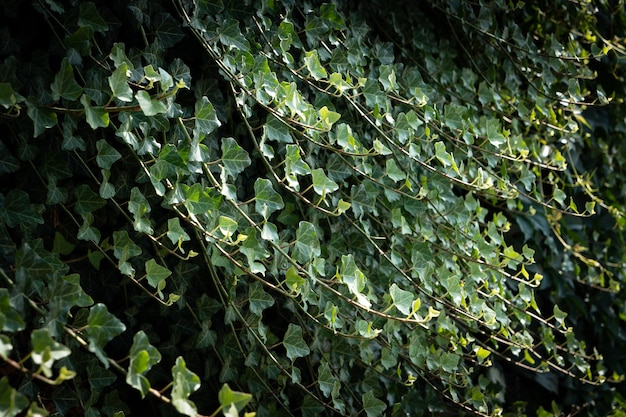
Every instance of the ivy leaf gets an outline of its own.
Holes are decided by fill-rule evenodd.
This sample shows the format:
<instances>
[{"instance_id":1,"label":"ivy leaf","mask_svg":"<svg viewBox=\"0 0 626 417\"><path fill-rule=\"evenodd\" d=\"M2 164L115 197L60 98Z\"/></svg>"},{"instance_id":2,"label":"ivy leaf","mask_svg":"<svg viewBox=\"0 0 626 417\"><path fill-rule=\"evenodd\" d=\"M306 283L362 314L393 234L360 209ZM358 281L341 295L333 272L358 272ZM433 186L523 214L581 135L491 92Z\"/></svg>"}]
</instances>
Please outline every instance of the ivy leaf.
<instances>
[{"instance_id":1,"label":"ivy leaf","mask_svg":"<svg viewBox=\"0 0 626 417\"><path fill-rule=\"evenodd\" d=\"M82 95L82 89L76 81L74 77L73 67L65 57L61 63L61 67L54 80L51 86L52 97L54 101L58 101L60 97L73 101Z\"/></svg>"},{"instance_id":2,"label":"ivy leaf","mask_svg":"<svg viewBox=\"0 0 626 417\"><path fill-rule=\"evenodd\" d=\"M201 384L199 376L187 369L185 361L182 357L177 357L176 362L172 369L173 386L171 394L171 399L172 403L178 412L191 417L195 417L197 414L197 409L195 404L190 400L188 398L192 393L198 390Z\"/></svg>"},{"instance_id":3,"label":"ivy leaf","mask_svg":"<svg viewBox=\"0 0 626 417\"><path fill-rule=\"evenodd\" d=\"M31 357L34 363L40 366L40 370L43 371L44 375L49 378L52 376L52 367L54 362L70 355L72 350L57 342L52 338L48 329L43 328L41 329L36 329L31 332L31 340L32 348Z\"/></svg>"},{"instance_id":4,"label":"ivy leaf","mask_svg":"<svg viewBox=\"0 0 626 417\"><path fill-rule=\"evenodd\" d=\"M383 415L383 414L387 407L385 403L374 396L373 391L369 391L362 396L362 400L364 409L368 417L377 417Z\"/></svg>"},{"instance_id":5,"label":"ivy leaf","mask_svg":"<svg viewBox=\"0 0 626 417\"><path fill-rule=\"evenodd\" d=\"M239 27L239 21L232 19L226 19L222 24L219 30L219 38L222 43L227 47L241 50L246 51L250 49L249 43L246 39L242 34Z\"/></svg>"},{"instance_id":6,"label":"ivy leaf","mask_svg":"<svg viewBox=\"0 0 626 417\"><path fill-rule=\"evenodd\" d=\"M108 370L103 368L97 360L92 360L87 367L87 371L88 379L91 388L98 391L110 385L117 380L117 376L112 372Z\"/></svg>"},{"instance_id":7,"label":"ivy leaf","mask_svg":"<svg viewBox=\"0 0 626 417\"><path fill-rule=\"evenodd\" d=\"M167 112L167 108L165 104L161 101L157 99L153 99L145 90L139 90L135 95L136 98L144 115L147 116L154 116L158 114L165 113Z\"/></svg>"},{"instance_id":8,"label":"ivy leaf","mask_svg":"<svg viewBox=\"0 0 626 417\"><path fill-rule=\"evenodd\" d=\"M394 283L390 286L390 294L394 303L394 304L399 311L406 316L409 316L412 312L412 308L414 297L412 293L404 290L400 288Z\"/></svg>"},{"instance_id":9,"label":"ivy leaf","mask_svg":"<svg viewBox=\"0 0 626 417\"><path fill-rule=\"evenodd\" d=\"M96 193L91 190L87 184L82 184L74 189L74 193L76 198L76 202L74 208L77 214L90 214L102 207L106 204L106 201L102 198Z\"/></svg>"},{"instance_id":10,"label":"ivy leaf","mask_svg":"<svg viewBox=\"0 0 626 417\"><path fill-rule=\"evenodd\" d=\"M457 165L452 155L447 152L445 145L442 141L435 142L435 156L441 163L445 167L452 167L454 171L458 174L459 170Z\"/></svg>"},{"instance_id":11,"label":"ivy leaf","mask_svg":"<svg viewBox=\"0 0 626 417\"><path fill-rule=\"evenodd\" d=\"M39 107L33 104L29 101L26 102L27 108L27 113L29 117L33 122L34 128L34 137L37 137L42 134L45 130L54 126L57 124L57 114L49 109Z\"/></svg>"},{"instance_id":12,"label":"ivy leaf","mask_svg":"<svg viewBox=\"0 0 626 417\"><path fill-rule=\"evenodd\" d=\"M83 27L87 27L91 28L95 32L105 32L109 29L107 23L101 16L97 10L96 5L91 2L81 2L79 8L79 17L78 22L79 26Z\"/></svg>"},{"instance_id":13,"label":"ivy leaf","mask_svg":"<svg viewBox=\"0 0 626 417\"><path fill-rule=\"evenodd\" d=\"M147 336L143 331L138 331L133 338L133 343L130 350L130 362L126 378L126 382L131 386L139 390L143 399L150 388L150 381L144 376L153 366L161 361L161 355L157 349L151 345Z\"/></svg>"},{"instance_id":14,"label":"ivy leaf","mask_svg":"<svg viewBox=\"0 0 626 417\"><path fill-rule=\"evenodd\" d=\"M286 350L287 357L291 359L292 363L296 359L300 357L304 357L310 353L310 349L303 339L302 334L302 328L298 325L290 323L286 332L283 339L283 344Z\"/></svg>"},{"instance_id":15,"label":"ivy leaf","mask_svg":"<svg viewBox=\"0 0 626 417\"><path fill-rule=\"evenodd\" d=\"M175 243L179 248L183 241L189 241L190 237L182 227L181 227L179 218L175 217L168 220L168 227L167 236L174 245Z\"/></svg>"},{"instance_id":16,"label":"ivy leaf","mask_svg":"<svg viewBox=\"0 0 626 417\"><path fill-rule=\"evenodd\" d=\"M323 169L317 168L312 171L313 188L316 193L323 197L325 197L327 193L331 193L335 191L339 188L338 184L327 177Z\"/></svg>"},{"instance_id":17,"label":"ivy leaf","mask_svg":"<svg viewBox=\"0 0 626 417\"><path fill-rule=\"evenodd\" d=\"M255 315L261 317L263 310L272 306L275 302L274 298L263 289L263 285L257 281L255 281L249 286L248 293L248 298L250 305L250 312Z\"/></svg>"},{"instance_id":18,"label":"ivy leaf","mask_svg":"<svg viewBox=\"0 0 626 417\"><path fill-rule=\"evenodd\" d=\"M296 240L293 248L292 255L297 261L304 264L311 261L315 257L320 256L321 252L319 240L317 235L317 231L314 225L305 221L301 221L296 232Z\"/></svg>"},{"instance_id":19,"label":"ivy leaf","mask_svg":"<svg viewBox=\"0 0 626 417\"><path fill-rule=\"evenodd\" d=\"M305 53L304 60L308 70L314 79L318 80L326 78L328 74L324 68L321 64L319 60L319 56L317 50L313 50Z\"/></svg>"},{"instance_id":20,"label":"ivy leaf","mask_svg":"<svg viewBox=\"0 0 626 417\"><path fill-rule=\"evenodd\" d=\"M96 142L96 147L98 151L96 158L96 162L100 168L108 170L117 160L121 159L121 155L116 149L109 145L107 141L103 139L101 139Z\"/></svg>"},{"instance_id":21,"label":"ivy leaf","mask_svg":"<svg viewBox=\"0 0 626 417\"><path fill-rule=\"evenodd\" d=\"M11 108L17 104L17 96L10 83L2 82L0 85L0 105L7 109Z\"/></svg>"},{"instance_id":22,"label":"ivy leaf","mask_svg":"<svg viewBox=\"0 0 626 417\"><path fill-rule=\"evenodd\" d=\"M263 178L260 178L255 181L254 187L255 195L255 211L260 214L267 220L272 213L283 208L284 204L280 195L273 189L271 181Z\"/></svg>"},{"instance_id":23,"label":"ivy leaf","mask_svg":"<svg viewBox=\"0 0 626 417\"><path fill-rule=\"evenodd\" d=\"M213 105L205 95L195 103L195 124L193 133L195 138L208 135L221 125Z\"/></svg>"},{"instance_id":24,"label":"ivy leaf","mask_svg":"<svg viewBox=\"0 0 626 417\"><path fill-rule=\"evenodd\" d=\"M4 143L5 142L0 142L0 175L14 172L18 170L20 166L19 160L13 156L9 150Z\"/></svg>"},{"instance_id":25,"label":"ivy leaf","mask_svg":"<svg viewBox=\"0 0 626 417\"><path fill-rule=\"evenodd\" d=\"M221 151L222 149L222 162L227 174L234 178L247 167L252 163L246 151L231 137L222 138Z\"/></svg>"},{"instance_id":26,"label":"ivy leaf","mask_svg":"<svg viewBox=\"0 0 626 417\"><path fill-rule=\"evenodd\" d=\"M145 262L146 277L150 285L156 288L162 289L161 282L171 275L172 272L168 269L158 264L153 258Z\"/></svg>"},{"instance_id":27,"label":"ivy leaf","mask_svg":"<svg viewBox=\"0 0 626 417\"><path fill-rule=\"evenodd\" d=\"M6 332L15 332L23 330L25 327L25 323L18 311L15 310L11 305L9 291L5 288L0 288L0 330Z\"/></svg>"},{"instance_id":28,"label":"ivy leaf","mask_svg":"<svg viewBox=\"0 0 626 417\"><path fill-rule=\"evenodd\" d=\"M102 107L93 107L91 104L91 98L85 94L83 94L80 99L81 104L82 104L85 111L86 121L94 131L95 130L100 127L107 127L110 121L108 112Z\"/></svg>"},{"instance_id":29,"label":"ivy leaf","mask_svg":"<svg viewBox=\"0 0 626 417\"><path fill-rule=\"evenodd\" d=\"M220 390L218 394L218 399L222 409L227 409L234 405L239 412L250 402L252 398L251 394L235 391L230 388L228 384L224 384Z\"/></svg>"},{"instance_id":30,"label":"ivy leaf","mask_svg":"<svg viewBox=\"0 0 626 417\"><path fill-rule=\"evenodd\" d=\"M122 62L116 69L108 79L108 82L114 97L118 99L123 102L131 102L133 97L133 92L128 83L128 78L130 71L127 62Z\"/></svg>"},{"instance_id":31,"label":"ivy leaf","mask_svg":"<svg viewBox=\"0 0 626 417\"><path fill-rule=\"evenodd\" d=\"M114 249L114 255L118 260L118 267L123 274L133 278L135 270L127 261L131 258L139 255L142 253L142 249L132 241L128 235L127 231L123 230L121 231L116 231L113 233Z\"/></svg>"},{"instance_id":32,"label":"ivy leaf","mask_svg":"<svg viewBox=\"0 0 626 417\"><path fill-rule=\"evenodd\" d=\"M28 194L24 191L17 189L11 189L5 196L0 193L0 219L4 220L8 226L12 228L21 225L28 225L43 224L44 222L41 214L37 211L35 206L30 203Z\"/></svg>"},{"instance_id":33,"label":"ivy leaf","mask_svg":"<svg viewBox=\"0 0 626 417\"><path fill-rule=\"evenodd\" d=\"M123 323L112 314L108 312L107 306L99 302L90 309L88 318L86 331L89 344L88 349L96 355L108 370L109 364L106 354L104 351L104 346L115 337L125 331L126 327Z\"/></svg>"},{"instance_id":34,"label":"ivy leaf","mask_svg":"<svg viewBox=\"0 0 626 417\"><path fill-rule=\"evenodd\" d=\"M0 379L0 415L7 417L14 417L21 413L28 406L30 402L27 397L16 390L9 384L8 378L5 376Z\"/></svg>"}]
</instances>

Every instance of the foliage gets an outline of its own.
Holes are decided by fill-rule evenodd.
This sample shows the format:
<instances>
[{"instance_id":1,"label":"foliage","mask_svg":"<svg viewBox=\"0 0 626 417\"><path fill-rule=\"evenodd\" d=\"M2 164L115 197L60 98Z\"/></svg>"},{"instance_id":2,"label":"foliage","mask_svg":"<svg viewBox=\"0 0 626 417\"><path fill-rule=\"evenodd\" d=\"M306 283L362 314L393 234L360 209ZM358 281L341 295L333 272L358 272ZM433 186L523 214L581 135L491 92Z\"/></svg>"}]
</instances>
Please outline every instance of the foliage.
<instances>
[{"instance_id":1,"label":"foliage","mask_svg":"<svg viewBox=\"0 0 626 417\"><path fill-rule=\"evenodd\" d=\"M45 0L2 6L7 19L1 24L0 105L2 110L0 151L0 273L0 352L6 371L0 381L0 409L5 414L115 416L138 413L198 415L417 415L467 412L484 415L531 412L548 415L585 410L590 416L623 410L624 306L622 164L624 126L621 97L624 91L623 12L610 2L553 2L547 7L507 1L432 1L417 8L410 2L281 2L181 1L81 2L73 0Z\"/></svg>"}]
</instances>

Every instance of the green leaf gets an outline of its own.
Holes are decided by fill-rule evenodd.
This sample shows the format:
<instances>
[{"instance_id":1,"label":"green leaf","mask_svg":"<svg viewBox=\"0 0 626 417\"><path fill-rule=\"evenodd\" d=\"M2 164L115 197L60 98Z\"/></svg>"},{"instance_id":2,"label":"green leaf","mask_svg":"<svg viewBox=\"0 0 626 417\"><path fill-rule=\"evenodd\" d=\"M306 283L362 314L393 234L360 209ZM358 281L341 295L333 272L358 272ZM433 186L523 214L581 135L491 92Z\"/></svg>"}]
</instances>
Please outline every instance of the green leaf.
<instances>
[{"instance_id":1,"label":"green leaf","mask_svg":"<svg viewBox=\"0 0 626 417\"><path fill-rule=\"evenodd\" d=\"M251 164L250 158L245 150L231 137L222 138L221 151L222 149L222 163L228 176L229 174L233 179L247 167Z\"/></svg>"},{"instance_id":2,"label":"green leaf","mask_svg":"<svg viewBox=\"0 0 626 417\"><path fill-rule=\"evenodd\" d=\"M118 260L118 267L123 274L129 276L134 276L134 270L131 265L127 261L131 258L139 255L142 253L142 249L132 241L125 230L120 231L116 231L113 233L114 249L114 255Z\"/></svg>"},{"instance_id":3,"label":"green leaf","mask_svg":"<svg viewBox=\"0 0 626 417\"><path fill-rule=\"evenodd\" d=\"M196 405L188 398L192 393L198 390L201 384L200 379L195 373L187 369L185 361L182 357L177 357L176 362L172 369L173 386L171 394L171 399L172 403L178 412L191 417L195 417L197 414L197 410Z\"/></svg>"},{"instance_id":4,"label":"green leaf","mask_svg":"<svg viewBox=\"0 0 626 417\"><path fill-rule=\"evenodd\" d=\"M281 197L273 188L270 180L262 178L258 178L255 182L254 186L255 196L255 208L256 212L262 215L265 219L269 218L270 214L285 207Z\"/></svg>"},{"instance_id":5,"label":"green leaf","mask_svg":"<svg viewBox=\"0 0 626 417\"><path fill-rule=\"evenodd\" d=\"M305 221L301 221L296 232L296 240L293 248L292 255L295 259L297 261L303 264L312 261L314 257L320 256L321 250L316 228L313 224Z\"/></svg>"},{"instance_id":6,"label":"green leaf","mask_svg":"<svg viewBox=\"0 0 626 417\"><path fill-rule=\"evenodd\" d=\"M250 49L249 43L246 39L242 34L239 27L239 21L231 19L224 20L219 29L219 38L222 43L229 48L240 49L238 50L246 51Z\"/></svg>"},{"instance_id":7,"label":"green leaf","mask_svg":"<svg viewBox=\"0 0 626 417\"><path fill-rule=\"evenodd\" d=\"M14 417L21 413L28 406L30 402L27 397L16 390L9 384L8 378L5 376L0 379L0 414L4 417Z\"/></svg>"},{"instance_id":8,"label":"green leaf","mask_svg":"<svg viewBox=\"0 0 626 417\"><path fill-rule=\"evenodd\" d=\"M238 223L234 220L228 217L224 216L220 216L218 220L218 226L220 230L225 239L229 239L233 236L236 231L238 227Z\"/></svg>"},{"instance_id":9,"label":"green leaf","mask_svg":"<svg viewBox=\"0 0 626 417\"><path fill-rule=\"evenodd\" d=\"M23 330L25 327L25 323L19 312L14 309L11 305L9 291L5 288L0 288L0 330L6 332L17 332Z\"/></svg>"},{"instance_id":10,"label":"green leaf","mask_svg":"<svg viewBox=\"0 0 626 417\"><path fill-rule=\"evenodd\" d=\"M313 77L318 80L326 78L328 74L324 68L321 64L319 60L319 56L317 50L313 50L305 53L304 60L308 70Z\"/></svg>"},{"instance_id":11,"label":"green leaf","mask_svg":"<svg viewBox=\"0 0 626 417\"><path fill-rule=\"evenodd\" d=\"M107 370L109 366L106 353L104 351L104 346L115 337L125 331L126 327L123 323L112 314L108 312L106 305L99 303L90 308L86 329L88 345L88 349L98 357Z\"/></svg>"},{"instance_id":12,"label":"green leaf","mask_svg":"<svg viewBox=\"0 0 626 417\"><path fill-rule=\"evenodd\" d=\"M19 160L13 156L9 150L4 143L5 142L0 142L0 175L14 172L18 170L20 166Z\"/></svg>"},{"instance_id":13,"label":"green leaf","mask_svg":"<svg viewBox=\"0 0 626 417\"><path fill-rule=\"evenodd\" d=\"M81 104L82 104L85 111L86 120L90 127L95 130L100 127L107 127L110 121L108 112L102 107L93 107L91 104L91 98L85 94L83 94L80 99Z\"/></svg>"},{"instance_id":14,"label":"green leaf","mask_svg":"<svg viewBox=\"0 0 626 417\"><path fill-rule=\"evenodd\" d=\"M444 121L443 119L444 124L450 128L455 129L463 129L464 125L465 112L468 110L464 107L453 103L445 104Z\"/></svg>"},{"instance_id":15,"label":"green leaf","mask_svg":"<svg viewBox=\"0 0 626 417\"><path fill-rule=\"evenodd\" d=\"M56 75L51 87L52 97L54 101L58 101L60 97L73 101L82 95L82 89L76 81L74 77L73 67L65 57L61 64L61 68Z\"/></svg>"},{"instance_id":16,"label":"green leaf","mask_svg":"<svg viewBox=\"0 0 626 417\"><path fill-rule=\"evenodd\" d=\"M450 352L443 352L440 359L442 368L445 372L452 373L456 372L459 366L460 356L454 353Z\"/></svg>"},{"instance_id":17,"label":"green leaf","mask_svg":"<svg viewBox=\"0 0 626 417\"><path fill-rule=\"evenodd\" d=\"M157 349L151 345L147 336L143 331L138 331L133 338L133 343L130 350L130 362L126 378L126 382L131 386L140 391L143 399L150 389L150 381L144 376L153 366L161 361L161 355Z\"/></svg>"},{"instance_id":18,"label":"green leaf","mask_svg":"<svg viewBox=\"0 0 626 417\"><path fill-rule=\"evenodd\" d=\"M249 286L248 291L248 298L250 305L250 312L255 315L261 317L263 310L272 306L275 301L273 297L265 291L262 284L256 281Z\"/></svg>"},{"instance_id":19,"label":"green leaf","mask_svg":"<svg viewBox=\"0 0 626 417\"><path fill-rule=\"evenodd\" d=\"M312 171L313 188L315 192L324 198L327 193L331 193L335 191L339 188L338 184L328 178L322 168L317 168Z\"/></svg>"},{"instance_id":20,"label":"green leaf","mask_svg":"<svg viewBox=\"0 0 626 417\"><path fill-rule=\"evenodd\" d=\"M362 395L362 399L364 410L368 417L377 417L383 415L383 414L387 407L385 403L374 396L373 391L369 391Z\"/></svg>"},{"instance_id":21,"label":"green leaf","mask_svg":"<svg viewBox=\"0 0 626 417\"><path fill-rule=\"evenodd\" d=\"M292 362L296 359L308 355L310 351L309 347L303 339L302 334L302 328L298 325L290 323L286 332L283 339L283 344L286 350L286 355Z\"/></svg>"},{"instance_id":22,"label":"green leaf","mask_svg":"<svg viewBox=\"0 0 626 417\"><path fill-rule=\"evenodd\" d=\"M36 106L29 101L27 101L27 113L29 117L33 122L34 128L34 137L37 137L42 134L45 130L54 126L57 124L57 114L52 111L52 110Z\"/></svg>"},{"instance_id":23,"label":"green leaf","mask_svg":"<svg viewBox=\"0 0 626 417\"><path fill-rule=\"evenodd\" d=\"M213 105L205 95L195 103L195 124L193 133L195 138L199 138L208 135L221 125Z\"/></svg>"},{"instance_id":24,"label":"green leaf","mask_svg":"<svg viewBox=\"0 0 626 417\"><path fill-rule=\"evenodd\" d=\"M130 200L128 202L128 209L133 215L134 220L133 225L135 230L142 233L152 234L153 230L149 219L147 215L151 212L151 208L149 202L137 187L133 187L131 190Z\"/></svg>"},{"instance_id":25,"label":"green leaf","mask_svg":"<svg viewBox=\"0 0 626 417\"><path fill-rule=\"evenodd\" d=\"M236 406L237 411L241 411L252 399L252 395L250 394L232 390L228 384L224 384L220 390L218 394L218 399L222 409L228 409L232 405Z\"/></svg>"},{"instance_id":26,"label":"green leaf","mask_svg":"<svg viewBox=\"0 0 626 417\"><path fill-rule=\"evenodd\" d=\"M171 242L179 247L185 241L189 241L190 237L182 227L181 227L179 218L175 217L168 220L168 227L167 236Z\"/></svg>"},{"instance_id":27,"label":"green leaf","mask_svg":"<svg viewBox=\"0 0 626 417\"><path fill-rule=\"evenodd\" d=\"M151 259L145 262L146 277L150 285L156 288L162 289L161 282L171 275L172 272L168 269L156 263L155 259Z\"/></svg>"},{"instance_id":28,"label":"green leaf","mask_svg":"<svg viewBox=\"0 0 626 417\"><path fill-rule=\"evenodd\" d=\"M108 170L117 160L121 159L121 155L116 149L109 145L107 141L103 139L101 139L96 142L96 147L98 151L96 158L96 162L100 168Z\"/></svg>"},{"instance_id":29,"label":"green leaf","mask_svg":"<svg viewBox=\"0 0 626 417\"><path fill-rule=\"evenodd\" d=\"M90 361L87 367L87 374L89 383L92 389L98 391L110 385L117 380L116 374L108 370L103 368L98 360Z\"/></svg>"},{"instance_id":30,"label":"green leaf","mask_svg":"<svg viewBox=\"0 0 626 417\"><path fill-rule=\"evenodd\" d=\"M0 219L5 221L7 225L12 228L21 225L30 225L43 224L44 222L41 214L37 211L36 207L30 203L28 194L24 191L17 189L11 189L5 196L0 193Z\"/></svg>"},{"instance_id":31,"label":"green leaf","mask_svg":"<svg viewBox=\"0 0 626 417\"><path fill-rule=\"evenodd\" d=\"M506 138L502 135L501 130L501 125L499 120L495 119L489 119L486 123L487 133L487 137L490 143L495 146L498 147L506 143Z\"/></svg>"},{"instance_id":32,"label":"green leaf","mask_svg":"<svg viewBox=\"0 0 626 417\"><path fill-rule=\"evenodd\" d=\"M399 311L406 316L408 316L412 313L412 309L414 297L412 293L404 290L400 288L394 283L390 286L390 294L394 303L394 304Z\"/></svg>"},{"instance_id":33,"label":"green leaf","mask_svg":"<svg viewBox=\"0 0 626 417\"><path fill-rule=\"evenodd\" d=\"M457 165L452 155L447 152L445 144L441 141L435 142L435 156L441 163L445 167L452 167L454 171L458 174L459 170Z\"/></svg>"},{"instance_id":34,"label":"green leaf","mask_svg":"<svg viewBox=\"0 0 626 417\"><path fill-rule=\"evenodd\" d=\"M118 99L123 102L131 102L133 97L133 92L128 83L128 79L130 72L127 62L122 62L114 71L111 76L108 77L108 82L114 97Z\"/></svg>"},{"instance_id":35,"label":"green leaf","mask_svg":"<svg viewBox=\"0 0 626 417\"><path fill-rule=\"evenodd\" d=\"M77 201L74 206L74 209L77 214L90 214L102 207L106 204L106 201L97 194L91 190L87 184L81 184L74 189L74 193Z\"/></svg>"},{"instance_id":36,"label":"green leaf","mask_svg":"<svg viewBox=\"0 0 626 417\"><path fill-rule=\"evenodd\" d=\"M0 85L0 103L4 108L9 109L16 105L18 100L15 92L12 87L11 83L2 82Z\"/></svg>"},{"instance_id":37,"label":"green leaf","mask_svg":"<svg viewBox=\"0 0 626 417\"><path fill-rule=\"evenodd\" d=\"M41 329L36 329L31 332L31 340L32 348L31 357L34 363L40 366L39 370L43 371L44 375L49 378L52 376L52 368L54 362L70 355L72 350L57 342L52 338L48 329L43 328Z\"/></svg>"},{"instance_id":38,"label":"green leaf","mask_svg":"<svg viewBox=\"0 0 626 417\"><path fill-rule=\"evenodd\" d=\"M108 26L106 22L101 16L98 12L95 4L91 2L81 2L79 6L79 17L78 22L79 26L83 27L87 27L91 28L95 32L104 32L108 30Z\"/></svg>"},{"instance_id":39,"label":"green leaf","mask_svg":"<svg viewBox=\"0 0 626 417\"><path fill-rule=\"evenodd\" d=\"M153 99L145 90L139 90L135 95L136 98L144 115L147 116L154 116L158 114L165 113L167 112L167 108L165 104L161 101L157 99Z\"/></svg>"}]
</instances>

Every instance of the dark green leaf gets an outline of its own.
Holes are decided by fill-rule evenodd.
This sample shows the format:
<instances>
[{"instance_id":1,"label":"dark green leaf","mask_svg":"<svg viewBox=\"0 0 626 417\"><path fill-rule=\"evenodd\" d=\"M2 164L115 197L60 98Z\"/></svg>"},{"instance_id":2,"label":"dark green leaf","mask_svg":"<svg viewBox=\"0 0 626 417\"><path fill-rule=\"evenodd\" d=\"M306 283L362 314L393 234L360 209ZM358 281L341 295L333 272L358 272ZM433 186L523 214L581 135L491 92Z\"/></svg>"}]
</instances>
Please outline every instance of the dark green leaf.
<instances>
[{"instance_id":1,"label":"dark green leaf","mask_svg":"<svg viewBox=\"0 0 626 417\"><path fill-rule=\"evenodd\" d=\"M247 167L252 163L247 152L232 138L227 137L222 139L222 143L221 147L222 151L222 162L227 174L234 178Z\"/></svg>"},{"instance_id":2,"label":"dark green leaf","mask_svg":"<svg viewBox=\"0 0 626 417\"><path fill-rule=\"evenodd\" d=\"M273 297L265 291L262 284L256 281L249 286L248 293L248 297L250 305L250 312L258 316L262 316L263 310L272 306L275 302Z\"/></svg>"},{"instance_id":3,"label":"dark green leaf","mask_svg":"<svg viewBox=\"0 0 626 417\"><path fill-rule=\"evenodd\" d=\"M301 221L296 232L296 240L293 249L292 255L295 259L297 261L301 263L306 263L312 261L314 257L320 256L321 250L316 228L313 224L305 221Z\"/></svg>"},{"instance_id":4,"label":"dark green leaf","mask_svg":"<svg viewBox=\"0 0 626 417\"><path fill-rule=\"evenodd\" d=\"M248 41L245 39L240 30L238 21L233 19L226 19L221 25L219 32L219 36L220 40L226 47L238 49L243 51L247 51L250 47Z\"/></svg>"},{"instance_id":5,"label":"dark green leaf","mask_svg":"<svg viewBox=\"0 0 626 417\"><path fill-rule=\"evenodd\" d=\"M195 103L195 116L194 137L199 138L208 135L221 125L213 105L205 95Z\"/></svg>"},{"instance_id":6,"label":"dark green leaf","mask_svg":"<svg viewBox=\"0 0 626 417\"><path fill-rule=\"evenodd\" d=\"M277 210L283 209L284 205L283 201L280 195L273 189L271 181L263 178L260 178L255 181L254 187L255 193L255 208L256 212L262 215L266 219L268 219L270 214Z\"/></svg>"},{"instance_id":7,"label":"dark green leaf","mask_svg":"<svg viewBox=\"0 0 626 417\"><path fill-rule=\"evenodd\" d=\"M101 139L96 142L96 146L98 153L96 157L96 161L99 167L105 169L110 169L113 163L120 159L121 159L121 155L116 149L109 145L107 141L103 139Z\"/></svg>"},{"instance_id":8,"label":"dark green leaf","mask_svg":"<svg viewBox=\"0 0 626 417\"><path fill-rule=\"evenodd\" d=\"M377 417L383 415L383 414L387 407L385 403L375 397L372 391L369 391L363 395L362 398L364 410L368 417Z\"/></svg>"},{"instance_id":9,"label":"dark green leaf","mask_svg":"<svg viewBox=\"0 0 626 417\"><path fill-rule=\"evenodd\" d=\"M79 6L79 17L78 22L79 26L83 27L87 27L91 28L95 32L104 32L108 30L108 26L106 22L100 15L98 12L95 4L90 2L81 2Z\"/></svg>"},{"instance_id":10,"label":"dark green leaf","mask_svg":"<svg viewBox=\"0 0 626 417\"><path fill-rule=\"evenodd\" d=\"M74 193L76 198L74 209L78 214L90 214L102 207L106 204L105 200L103 199L97 194L91 190L87 184L82 184L74 189Z\"/></svg>"},{"instance_id":11,"label":"dark green leaf","mask_svg":"<svg viewBox=\"0 0 626 417\"><path fill-rule=\"evenodd\" d=\"M82 95L82 89L75 79L73 68L67 59L64 59L61 64L61 69L56 75L51 87L53 100L58 101L60 97L69 100L75 100Z\"/></svg>"},{"instance_id":12,"label":"dark green leaf","mask_svg":"<svg viewBox=\"0 0 626 417\"><path fill-rule=\"evenodd\" d=\"M86 331L89 351L93 352L108 370L109 364L106 353L104 351L104 346L115 337L125 331L126 327L122 322L109 312L107 308L104 304L98 303L91 308L89 312L87 327Z\"/></svg>"},{"instance_id":13,"label":"dark green leaf","mask_svg":"<svg viewBox=\"0 0 626 417\"><path fill-rule=\"evenodd\" d=\"M306 343L303 339L302 334L302 328L298 325L290 323L286 332L283 339L283 344L286 350L287 357L293 361L298 358L306 356L310 353L310 349Z\"/></svg>"},{"instance_id":14,"label":"dark green leaf","mask_svg":"<svg viewBox=\"0 0 626 417\"><path fill-rule=\"evenodd\" d=\"M36 206L30 203L28 194L21 190L15 189L11 189L6 196L0 195L0 219L3 219L9 227L15 227L19 225L28 225L43 224L43 219L40 213L37 211Z\"/></svg>"},{"instance_id":15,"label":"dark green leaf","mask_svg":"<svg viewBox=\"0 0 626 417\"><path fill-rule=\"evenodd\" d=\"M27 101L27 113L29 117L33 122L34 128L34 137L37 137L42 134L45 130L54 126L57 124L57 114L50 110L45 108L39 107L33 104L29 101Z\"/></svg>"}]
</instances>

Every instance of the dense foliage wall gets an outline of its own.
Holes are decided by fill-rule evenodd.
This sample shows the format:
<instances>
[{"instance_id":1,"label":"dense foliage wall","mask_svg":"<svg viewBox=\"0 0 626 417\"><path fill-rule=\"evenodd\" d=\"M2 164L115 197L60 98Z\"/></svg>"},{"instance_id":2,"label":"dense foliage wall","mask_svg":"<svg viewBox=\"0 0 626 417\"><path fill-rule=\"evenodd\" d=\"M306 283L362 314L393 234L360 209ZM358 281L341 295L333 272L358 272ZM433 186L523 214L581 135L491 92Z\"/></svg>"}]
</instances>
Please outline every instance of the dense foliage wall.
<instances>
[{"instance_id":1,"label":"dense foliage wall","mask_svg":"<svg viewBox=\"0 0 626 417\"><path fill-rule=\"evenodd\" d=\"M624 14L622 2L604 1L437 1L423 2L163 0L104 1L36 0L1 3L0 24L0 412L6 416L239 415L499 415L625 415L625 391L624 198Z\"/></svg>"}]
</instances>

